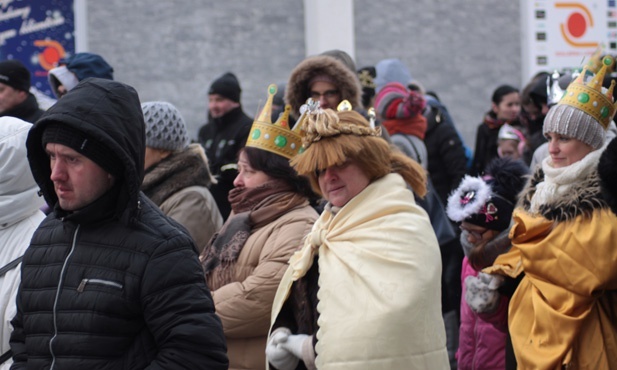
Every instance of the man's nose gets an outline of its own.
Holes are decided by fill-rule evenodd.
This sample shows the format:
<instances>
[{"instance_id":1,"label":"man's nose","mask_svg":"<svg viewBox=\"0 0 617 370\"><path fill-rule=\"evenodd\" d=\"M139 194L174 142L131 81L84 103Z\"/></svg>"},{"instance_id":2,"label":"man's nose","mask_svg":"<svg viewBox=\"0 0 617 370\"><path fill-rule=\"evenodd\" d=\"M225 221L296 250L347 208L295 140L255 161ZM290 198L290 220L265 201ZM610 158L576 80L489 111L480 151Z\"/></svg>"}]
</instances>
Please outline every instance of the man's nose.
<instances>
[{"instance_id":1,"label":"man's nose","mask_svg":"<svg viewBox=\"0 0 617 370\"><path fill-rule=\"evenodd\" d=\"M53 181L63 180L65 176L65 170L64 166L61 161L56 161L51 162L51 174L50 179Z\"/></svg>"}]
</instances>

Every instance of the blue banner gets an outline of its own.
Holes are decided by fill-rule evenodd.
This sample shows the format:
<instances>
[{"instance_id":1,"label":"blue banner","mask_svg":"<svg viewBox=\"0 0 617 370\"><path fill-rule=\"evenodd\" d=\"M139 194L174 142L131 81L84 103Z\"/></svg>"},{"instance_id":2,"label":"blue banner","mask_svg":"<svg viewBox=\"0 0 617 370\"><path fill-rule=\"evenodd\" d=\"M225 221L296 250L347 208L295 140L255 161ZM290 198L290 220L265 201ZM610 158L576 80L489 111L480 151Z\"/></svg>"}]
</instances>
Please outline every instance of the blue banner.
<instances>
[{"instance_id":1,"label":"blue banner","mask_svg":"<svg viewBox=\"0 0 617 370\"><path fill-rule=\"evenodd\" d=\"M32 86L49 96L53 96L47 80L48 71L53 68L59 60L75 53L75 29L74 0L0 0L0 60L11 59L18 59L28 67L32 76Z\"/></svg>"}]
</instances>

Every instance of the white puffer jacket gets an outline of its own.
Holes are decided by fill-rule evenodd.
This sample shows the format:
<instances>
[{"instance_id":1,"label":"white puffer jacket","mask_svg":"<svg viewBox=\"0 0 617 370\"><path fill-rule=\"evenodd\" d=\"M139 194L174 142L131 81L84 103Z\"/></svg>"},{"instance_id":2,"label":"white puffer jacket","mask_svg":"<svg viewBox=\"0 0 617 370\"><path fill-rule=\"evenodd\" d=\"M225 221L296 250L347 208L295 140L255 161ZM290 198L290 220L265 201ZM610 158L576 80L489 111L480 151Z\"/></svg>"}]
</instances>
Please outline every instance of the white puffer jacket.
<instances>
[{"instance_id":1,"label":"white puffer jacket","mask_svg":"<svg viewBox=\"0 0 617 370\"><path fill-rule=\"evenodd\" d=\"M27 159L27 153L25 143L31 124L13 117L0 117L0 268L17 258L23 255L29 244L33 233L45 216L40 210L44 203L43 198L37 195L38 187L32 176ZM20 282L20 264L0 277L0 353L2 354L9 350L9 340L12 329L10 322L16 313L15 299ZM12 360L0 365L0 370L9 369Z\"/></svg>"}]
</instances>

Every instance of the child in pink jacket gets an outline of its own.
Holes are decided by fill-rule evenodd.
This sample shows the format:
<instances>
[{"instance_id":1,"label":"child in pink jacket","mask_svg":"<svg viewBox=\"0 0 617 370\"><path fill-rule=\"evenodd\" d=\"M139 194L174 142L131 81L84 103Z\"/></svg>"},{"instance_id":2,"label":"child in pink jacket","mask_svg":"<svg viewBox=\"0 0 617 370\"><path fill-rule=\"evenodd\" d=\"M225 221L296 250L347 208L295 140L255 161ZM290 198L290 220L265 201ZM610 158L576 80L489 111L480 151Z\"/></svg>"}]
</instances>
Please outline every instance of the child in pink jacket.
<instances>
[{"instance_id":1,"label":"child in pink jacket","mask_svg":"<svg viewBox=\"0 0 617 370\"><path fill-rule=\"evenodd\" d=\"M498 289L502 284L502 277L479 272L482 268L491 264L497 254L505 251L510 245L507 236L513 210L519 193L525 185L528 169L523 162L505 158L497 158L488 165L482 177L465 177L459 186L448 198L447 214L453 221L460 222L462 231L460 239L465 255L462 265L462 294L465 299L461 301L459 343L457 358L459 370L505 370L507 327L507 313L509 298L499 293Z\"/></svg>"}]
</instances>

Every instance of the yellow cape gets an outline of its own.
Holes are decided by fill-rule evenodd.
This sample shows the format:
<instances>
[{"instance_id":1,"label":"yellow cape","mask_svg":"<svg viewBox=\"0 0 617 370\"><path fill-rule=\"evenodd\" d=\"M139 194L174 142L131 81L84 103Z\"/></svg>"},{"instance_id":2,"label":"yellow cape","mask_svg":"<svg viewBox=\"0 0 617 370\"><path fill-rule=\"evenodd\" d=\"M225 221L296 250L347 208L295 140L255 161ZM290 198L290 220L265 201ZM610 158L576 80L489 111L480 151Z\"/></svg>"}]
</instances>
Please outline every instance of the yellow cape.
<instances>
[{"instance_id":1,"label":"yellow cape","mask_svg":"<svg viewBox=\"0 0 617 370\"><path fill-rule=\"evenodd\" d=\"M617 289L617 217L608 210L595 210L590 218L579 216L570 221L556 223L539 216L531 215L518 208L513 215L514 225L509 233L513 244L511 251L498 257L493 266L483 270L489 273L500 273L514 277L524 271L525 275L511 300L509 308L509 328L519 369L562 369L562 365L569 365L568 369L617 369L617 297L613 290Z\"/></svg>"}]
</instances>

